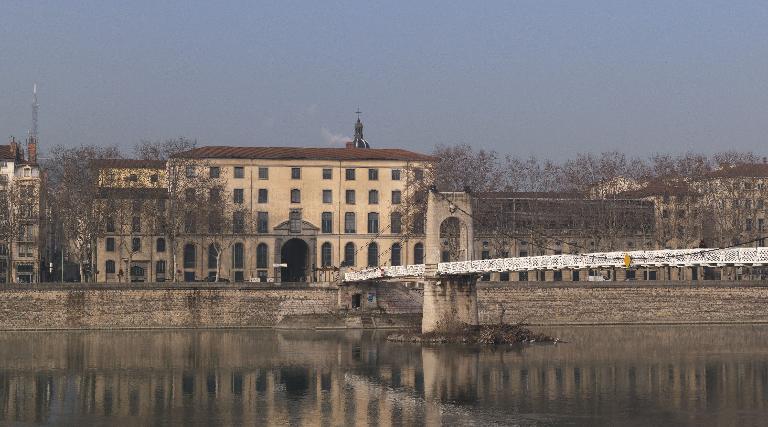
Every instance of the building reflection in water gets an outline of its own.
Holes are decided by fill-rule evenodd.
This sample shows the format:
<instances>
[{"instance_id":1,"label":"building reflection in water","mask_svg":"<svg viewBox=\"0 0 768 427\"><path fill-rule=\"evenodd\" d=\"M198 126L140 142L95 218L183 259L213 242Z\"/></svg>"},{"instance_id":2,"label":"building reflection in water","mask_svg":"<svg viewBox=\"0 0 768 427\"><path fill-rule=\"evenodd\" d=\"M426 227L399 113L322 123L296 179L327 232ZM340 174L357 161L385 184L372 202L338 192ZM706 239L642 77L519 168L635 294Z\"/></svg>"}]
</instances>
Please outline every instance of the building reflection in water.
<instances>
[{"instance_id":1,"label":"building reflection in water","mask_svg":"<svg viewBox=\"0 0 768 427\"><path fill-rule=\"evenodd\" d=\"M381 333L241 330L167 331L0 332L0 419L2 423L219 424L385 425L419 423L544 423L570 421L581 423L620 423L624 420L657 424L758 424L766 414L768 398L768 326L741 325L692 327L672 326L551 328L547 331L567 339L568 344L486 349L453 346L425 347L385 342Z\"/></svg>"}]
</instances>

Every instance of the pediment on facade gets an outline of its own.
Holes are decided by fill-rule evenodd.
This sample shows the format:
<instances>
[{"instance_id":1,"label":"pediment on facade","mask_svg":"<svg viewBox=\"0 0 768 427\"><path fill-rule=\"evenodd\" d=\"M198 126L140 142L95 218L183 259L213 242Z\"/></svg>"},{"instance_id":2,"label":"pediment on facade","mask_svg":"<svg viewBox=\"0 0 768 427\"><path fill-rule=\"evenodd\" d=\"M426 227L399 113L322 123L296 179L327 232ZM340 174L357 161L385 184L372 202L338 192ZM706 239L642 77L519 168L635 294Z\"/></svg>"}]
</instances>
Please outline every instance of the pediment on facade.
<instances>
[{"instance_id":1,"label":"pediment on facade","mask_svg":"<svg viewBox=\"0 0 768 427\"><path fill-rule=\"evenodd\" d=\"M302 233L305 232L317 232L321 229L308 221L302 220L301 223L301 229ZM274 231L281 231L290 232L290 219L289 221L285 221L274 227Z\"/></svg>"}]
</instances>

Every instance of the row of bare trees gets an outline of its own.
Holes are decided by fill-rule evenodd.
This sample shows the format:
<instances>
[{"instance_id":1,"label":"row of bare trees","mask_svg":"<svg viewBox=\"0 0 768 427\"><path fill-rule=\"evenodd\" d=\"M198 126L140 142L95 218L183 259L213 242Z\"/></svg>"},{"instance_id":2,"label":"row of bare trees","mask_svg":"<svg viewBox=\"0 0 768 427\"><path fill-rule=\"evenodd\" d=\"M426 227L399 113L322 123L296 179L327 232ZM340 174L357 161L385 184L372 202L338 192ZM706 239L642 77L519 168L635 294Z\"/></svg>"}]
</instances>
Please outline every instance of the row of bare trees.
<instances>
[{"instance_id":1,"label":"row of bare trees","mask_svg":"<svg viewBox=\"0 0 768 427\"><path fill-rule=\"evenodd\" d=\"M490 192L527 193L509 196L541 200L529 202L524 214L530 217L521 224L513 224L512 214L500 206L476 211L485 213L489 235L513 234L521 237L527 232L526 241L541 247L552 247L552 242L569 235L581 235L581 241L606 249L623 249L630 237L652 237L652 241L643 242L643 246L650 244L657 248L673 247L724 246L757 240L766 233L765 205L768 201L768 183L763 183L759 173L742 176L717 175L712 172L738 165L765 164L765 160L750 152L729 151L708 155L690 152L676 155L654 154L646 158L631 158L622 153L579 154L574 158L560 162L532 157L525 159L502 155L492 151L476 150L466 145L454 146L438 146L433 153L438 159L435 169L437 184L441 190L459 190L467 188L477 193ZM578 211L600 227L552 227L551 216L561 216L563 212L551 212L545 198L603 199L604 203L585 204L581 201L570 202L570 216ZM654 203L654 215L639 213L627 214L628 210L616 198L642 198ZM483 200L486 206L494 206L503 200ZM627 208L648 211L648 205ZM622 191L646 189L636 194ZM563 209L565 202L556 202ZM498 195L487 195L492 199Z\"/></svg>"},{"instance_id":2,"label":"row of bare trees","mask_svg":"<svg viewBox=\"0 0 768 427\"><path fill-rule=\"evenodd\" d=\"M579 153L574 158L559 162L535 157L521 158L492 151L476 150L469 145L444 146L439 144L432 153L438 160L435 171L438 186L441 190L458 191L468 187L476 192L498 191L529 192L585 192L593 185L620 177L639 180L668 177L679 177L698 178L721 167L742 163L756 163L762 160L755 153L729 151L707 155L691 152L676 155L657 153L646 158L630 157L623 153L615 151L599 153Z\"/></svg>"},{"instance_id":3,"label":"row of bare trees","mask_svg":"<svg viewBox=\"0 0 768 427\"><path fill-rule=\"evenodd\" d=\"M162 235L166 239L171 258L170 276L174 278L179 264L177 257L181 236L197 230L200 223L207 223L208 231L220 231L217 236L227 236L226 230L232 230L233 210L229 198L220 196L226 184L225 178L211 175L202 163L184 159L171 159L172 155L195 147L195 141L183 138L162 141L143 141L134 148L133 158L144 160L158 160L169 161L164 173L164 182L157 182L157 188L104 188L99 179L99 160L123 158L123 154L115 147L83 146L75 147L55 146L42 166L47 174L47 185L52 231L62 250L66 251L70 260L78 265L81 281L94 277L98 240L108 233L117 237L116 245L127 257L129 266L134 255L142 249L133 243L135 238L148 235ZM222 252L227 245L217 241L217 245Z\"/></svg>"}]
</instances>

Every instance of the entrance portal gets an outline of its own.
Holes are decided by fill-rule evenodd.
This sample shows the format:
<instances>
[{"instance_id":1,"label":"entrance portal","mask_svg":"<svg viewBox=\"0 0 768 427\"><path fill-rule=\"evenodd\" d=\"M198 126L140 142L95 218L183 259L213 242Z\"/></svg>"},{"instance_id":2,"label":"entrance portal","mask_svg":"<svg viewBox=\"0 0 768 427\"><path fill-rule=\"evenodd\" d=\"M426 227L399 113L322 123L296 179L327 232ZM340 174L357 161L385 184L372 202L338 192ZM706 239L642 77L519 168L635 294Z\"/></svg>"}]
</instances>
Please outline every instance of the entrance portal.
<instances>
[{"instance_id":1,"label":"entrance portal","mask_svg":"<svg viewBox=\"0 0 768 427\"><path fill-rule=\"evenodd\" d=\"M300 282L307 281L308 275L308 258L309 248L305 240L294 238L287 241L281 248L281 255L282 263L287 264L287 267L282 269L281 276L281 281L286 282Z\"/></svg>"}]
</instances>

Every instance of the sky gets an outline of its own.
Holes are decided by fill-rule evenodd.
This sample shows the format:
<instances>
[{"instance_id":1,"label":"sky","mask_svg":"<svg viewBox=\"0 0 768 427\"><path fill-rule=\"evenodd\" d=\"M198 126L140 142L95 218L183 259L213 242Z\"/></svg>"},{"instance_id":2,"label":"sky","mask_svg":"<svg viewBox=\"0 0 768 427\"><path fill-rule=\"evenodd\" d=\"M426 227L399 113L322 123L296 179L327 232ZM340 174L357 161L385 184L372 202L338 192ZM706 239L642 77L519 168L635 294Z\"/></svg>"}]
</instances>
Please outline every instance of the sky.
<instances>
[{"instance_id":1,"label":"sky","mask_svg":"<svg viewBox=\"0 0 768 427\"><path fill-rule=\"evenodd\" d=\"M522 157L533 155L561 160L580 152L622 151L635 156L659 152L750 150L765 155L768 126L768 1L429 1L345 2L323 1L182 1L1 1L0 12L0 132L24 138L30 126L32 85L38 83L41 150L57 144L118 145L127 152L137 141L186 136L203 145L273 146L335 146L352 136L358 106L365 126L365 136L374 148L404 148L428 153L437 144L465 144Z\"/></svg>"}]
</instances>

